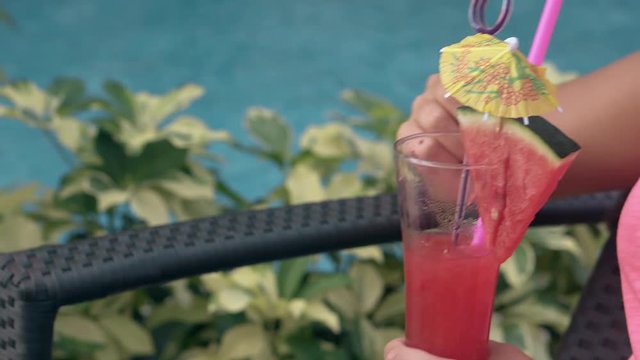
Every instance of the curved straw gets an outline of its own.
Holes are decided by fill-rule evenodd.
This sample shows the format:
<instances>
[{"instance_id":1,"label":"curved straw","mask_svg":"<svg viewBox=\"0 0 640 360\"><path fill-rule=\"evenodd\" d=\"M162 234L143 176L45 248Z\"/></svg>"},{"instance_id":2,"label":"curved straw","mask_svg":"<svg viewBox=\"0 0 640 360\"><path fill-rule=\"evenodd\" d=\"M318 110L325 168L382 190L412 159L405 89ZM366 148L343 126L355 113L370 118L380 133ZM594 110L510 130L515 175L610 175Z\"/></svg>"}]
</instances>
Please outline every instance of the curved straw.
<instances>
[{"instance_id":1,"label":"curved straw","mask_svg":"<svg viewBox=\"0 0 640 360\"><path fill-rule=\"evenodd\" d=\"M489 34L493 35L502 30L509 18L513 7L512 0L503 0L501 10L495 24L490 27L486 25L485 14L487 0L472 0L469 9L469 21L471 25L477 32Z\"/></svg>"}]
</instances>

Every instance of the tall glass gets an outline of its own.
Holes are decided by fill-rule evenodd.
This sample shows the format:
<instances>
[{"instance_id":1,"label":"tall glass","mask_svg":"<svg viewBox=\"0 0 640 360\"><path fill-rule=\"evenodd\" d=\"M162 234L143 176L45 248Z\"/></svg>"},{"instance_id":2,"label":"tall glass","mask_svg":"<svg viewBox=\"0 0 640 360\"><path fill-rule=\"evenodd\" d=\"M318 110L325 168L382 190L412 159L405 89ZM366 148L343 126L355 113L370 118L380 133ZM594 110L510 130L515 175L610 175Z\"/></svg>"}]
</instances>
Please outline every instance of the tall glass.
<instances>
[{"instance_id":1,"label":"tall glass","mask_svg":"<svg viewBox=\"0 0 640 360\"><path fill-rule=\"evenodd\" d=\"M486 166L468 166L461 162L464 152L460 133L425 133L414 135L398 140L395 146L399 203L401 212L406 292L406 340L408 346L422 349L438 356L460 360L486 360L488 355L488 339L499 264L493 253L483 238L472 184L474 178L489 173Z\"/></svg>"}]
</instances>

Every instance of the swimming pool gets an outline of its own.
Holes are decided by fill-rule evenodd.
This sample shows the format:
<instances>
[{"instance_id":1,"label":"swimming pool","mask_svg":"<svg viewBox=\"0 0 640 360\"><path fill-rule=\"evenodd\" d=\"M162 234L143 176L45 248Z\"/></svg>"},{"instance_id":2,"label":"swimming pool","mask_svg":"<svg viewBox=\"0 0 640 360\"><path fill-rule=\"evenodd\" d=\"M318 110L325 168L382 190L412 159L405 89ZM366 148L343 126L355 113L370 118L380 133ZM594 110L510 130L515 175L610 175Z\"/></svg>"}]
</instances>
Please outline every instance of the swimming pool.
<instances>
[{"instance_id":1,"label":"swimming pool","mask_svg":"<svg viewBox=\"0 0 640 360\"><path fill-rule=\"evenodd\" d=\"M466 17L468 1L386 0L276 0L270 1L248 0L31 0L4 2L19 24L18 30L0 28L0 65L14 78L26 77L44 85L58 75L78 76L96 92L103 80L111 78L121 80L135 90L162 92L182 83L195 82L207 88L207 94L191 108L191 112L207 121L213 127L226 129L239 137L246 137L241 122L244 111L251 105L267 106L281 112L293 125L298 135L308 124L324 122L327 111L342 108L337 95L346 87L361 88L380 94L406 109L422 87L426 76L437 69L438 49L471 33ZM566 1L547 57L562 68L587 72L639 48L637 36L640 32L640 1L633 0ZM20 125L3 121L0 127L0 187L34 181L53 185L65 167L39 133ZM279 181L277 172L268 165L229 151L223 151L228 161L224 174L245 193L252 196L264 193L266 188ZM519 36L524 50L528 48L543 1L517 0L511 22L500 36Z\"/></svg>"}]
</instances>

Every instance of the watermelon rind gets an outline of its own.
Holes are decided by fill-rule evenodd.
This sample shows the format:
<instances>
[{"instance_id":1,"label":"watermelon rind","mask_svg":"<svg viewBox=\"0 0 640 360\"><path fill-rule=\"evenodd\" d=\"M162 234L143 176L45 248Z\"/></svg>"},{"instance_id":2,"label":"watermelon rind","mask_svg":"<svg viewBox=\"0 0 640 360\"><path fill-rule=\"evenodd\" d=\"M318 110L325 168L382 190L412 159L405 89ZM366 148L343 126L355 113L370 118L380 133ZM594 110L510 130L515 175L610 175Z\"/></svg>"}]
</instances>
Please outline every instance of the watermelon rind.
<instances>
[{"instance_id":1,"label":"watermelon rind","mask_svg":"<svg viewBox=\"0 0 640 360\"><path fill-rule=\"evenodd\" d=\"M581 149L579 144L565 134L559 129L544 118L540 116L535 116L529 117L529 124L525 125L523 119L504 118L500 118L485 114L477 111L470 107L464 106L458 108L458 121L470 124L477 122L482 122L493 123L500 121L501 131L515 132L521 139L533 142L540 152L545 153L549 160L561 160Z\"/></svg>"}]
</instances>

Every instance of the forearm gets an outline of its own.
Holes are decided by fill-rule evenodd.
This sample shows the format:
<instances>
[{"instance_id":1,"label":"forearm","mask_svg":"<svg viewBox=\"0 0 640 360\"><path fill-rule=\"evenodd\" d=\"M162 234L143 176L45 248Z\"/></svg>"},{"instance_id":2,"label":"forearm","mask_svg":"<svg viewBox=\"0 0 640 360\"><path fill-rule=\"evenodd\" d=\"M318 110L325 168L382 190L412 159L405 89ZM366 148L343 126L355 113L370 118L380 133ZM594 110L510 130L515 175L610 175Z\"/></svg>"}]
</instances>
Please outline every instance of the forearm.
<instances>
[{"instance_id":1,"label":"forearm","mask_svg":"<svg viewBox=\"0 0 640 360\"><path fill-rule=\"evenodd\" d=\"M546 116L552 122L581 145L583 150L558 186L557 196L570 195L605 190L630 188L640 176L640 52L636 52L615 63L583 77L559 86L558 97L564 112L555 112Z\"/></svg>"}]
</instances>

